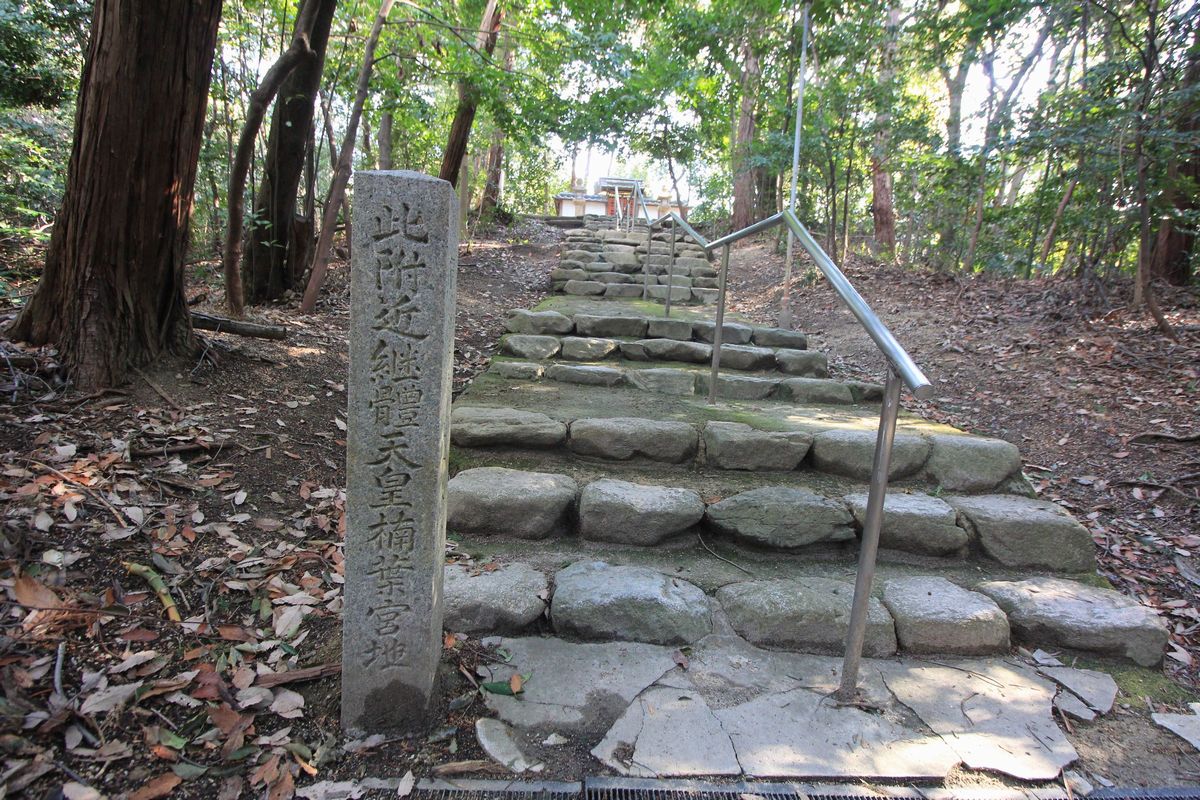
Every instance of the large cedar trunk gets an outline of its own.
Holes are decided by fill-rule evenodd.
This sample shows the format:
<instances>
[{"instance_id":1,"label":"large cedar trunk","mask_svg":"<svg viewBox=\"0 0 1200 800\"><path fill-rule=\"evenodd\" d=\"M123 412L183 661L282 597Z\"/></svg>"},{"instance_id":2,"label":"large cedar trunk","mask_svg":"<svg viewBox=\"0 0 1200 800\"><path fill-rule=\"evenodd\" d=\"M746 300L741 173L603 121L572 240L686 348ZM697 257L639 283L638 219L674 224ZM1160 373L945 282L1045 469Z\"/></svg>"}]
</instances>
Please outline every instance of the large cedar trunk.
<instances>
[{"instance_id":1,"label":"large cedar trunk","mask_svg":"<svg viewBox=\"0 0 1200 800\"><path fill-rule=\"evenodd\" d=\"M1149 266L1151 278L1163 280L1172 285L1185 286L1189 284L1193 276L1192 262L1197 234L1191 226L1178 224L1177 217L1186 217L1200 208L1200 146L1181 144L1170 153L1167 170L1167 186L1163 200L1176 211L1176 217L1161 215ZM1181 87L1191 87L1192 91L1177 113L1176 124L1180 142L1196 142L1196 133L1200 131L1200 98L1193 87L1200 86L1200 27L1195 31Z\"/></svg>"},{"instance_id":2,"label":"large cedar trunk","mask_svg":"<svg viewBox=\"0 0 1200 800\"><path fill-rule=\"evenodd\" d=\"M732 228L736 230L746 227L754 221L754 203L755 173L748 163L756 127L755 109L757 84L761 70L758 55L748 41L743 48L743 63L741 79L741 99L734 143Z\"/></svg>"},{"instance_id":3,"label":"large cedar trunk","mask_svg":"<svg viewBox=\"0 0 1200 800\"><path fill-rule=\"evenodd\" d=\"M326 49L337 0L304 0L318 5L310 33L311 56L302 60L281 84L273 111L262 178L256 193L255 222L250 233L250 244L243 264L247 301L253 305L279 299L287 291L295 288L307 265L298 255L311 253L311 242L299 242L292 237L298 231L312 230L312 225L295 225L296 199L305 161L305 150L310 145L315 101L323 70ZM297 17L298 26L308 15L302 10Z\"/></svg>"},{"instance_id":4,"label":"large cedar trunk","mask_svg":"<svg viewBox=\"0 0 1200 800\"><path fill-rule=\"evenodd\" d=\"M222 0L161 3L157 0L96 0L86 61L81 79L73 142L62 208L56 217L44 272L36 291L12 330L12 336L37 344L55 344L79 389L101 388L123 381L130 369L144 365L165 352L185 352L191 345L191 329L184 294L184 264L193 191Z\"/></svg>"}]
</instances>

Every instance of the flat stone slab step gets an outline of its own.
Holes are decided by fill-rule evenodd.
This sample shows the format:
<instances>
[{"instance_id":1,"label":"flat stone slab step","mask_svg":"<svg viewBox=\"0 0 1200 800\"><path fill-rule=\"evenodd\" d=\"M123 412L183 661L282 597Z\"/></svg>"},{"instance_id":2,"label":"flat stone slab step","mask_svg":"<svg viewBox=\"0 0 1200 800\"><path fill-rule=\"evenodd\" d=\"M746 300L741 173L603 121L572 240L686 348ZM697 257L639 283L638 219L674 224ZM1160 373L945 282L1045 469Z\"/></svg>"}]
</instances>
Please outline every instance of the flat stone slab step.
<instances>
[{"instance_id":1,"label":"flat stone slab step","mask_svg":"<svg viewBox=\"0 0 1200 800\"><path fill-rule=\"evenodd\" d=\"M451 441L461 447L563 448L580 455L619 461L635 459L677 464L696 461L715 468L752 471L812 469L865 482L870 477L876 438L872 430L851 430L835 426L824 430L768 431L743 423L716 420L701 424L636 417L604 417L558 420L544 414L514 408L455 405L451 418ZM893 479L919 477L949 492L994 490L1020 475L1021 464L1017 448L1006 441L966 435L897 433L889 476ZM957 514L967 521L997 560L1020 560L1022 556L1006 554L1003 543L1023 539L1025 548L1043 553L1038 563L1053 559L1058 547L1068 547L1079 569L1092 550L1088 532L1055 507L1003 494L958 500ZM895 503L888 509L898 542L904 539L902 520L906 511ZM944 456L945 450L958 455L968 451L975 470L969 473ZM942 536L931 552L951 552L958 534ZM595 384L611 376L599 368L575 367L593 370L591 379ZM933 531L944 533L951 510L937 506L945 524ZM1027 521L1037 525L1028 529L1013 528L1022 524L1021 509L1028 509ZM927 508L909 508L909 513L928 518Z\"/></svg>"},{"instance_id":2,"label":"flat stone slab step","mask_svg":"<svg viewBox=\"0 0 1200 800\"><path fill-rule=\"evenodd\" d=\"M715 322L613 314L609 315L576 313L569 315L554 311L535 311L518 309L511 312L504 326L510 333L561 336L574 334L578 336L645 339L666 339L712 343L715 335ZM801 332L784 329L756 326L735 322L725 322L722 326L722 342L727 345L753 345L766 348L807 350L807 335Z\"/></svg>"},{"instance_id":3,"label":"flat stone slab step","mask_svg":"<svg viewBox=\"0 0 1200 800\"><path fill-rule=\"evenodd\" d=\"M1078 755L1054 719L1055 685L1029 666L1000 659L960 659L945 666L901 659L863 661L862 690L872 710L829 702L839 678L840 658L779 653L756 647L735 636L716 634L701 639L682 660L674 647L637 643L575 643L553 638L515 637L496 642L510 659L481 668L481 679L503 681L514 674L531 675L520 698L485 693L484 699L515 739L525 744L521 760L531 764L549 755L542 747L569 746L586 752L620 775L647 777L717 776L915 779L940 780L962 765L1026 780L1054 780ZM515 758L506 748L502 757Z\"/></svg>"}]
</instances>

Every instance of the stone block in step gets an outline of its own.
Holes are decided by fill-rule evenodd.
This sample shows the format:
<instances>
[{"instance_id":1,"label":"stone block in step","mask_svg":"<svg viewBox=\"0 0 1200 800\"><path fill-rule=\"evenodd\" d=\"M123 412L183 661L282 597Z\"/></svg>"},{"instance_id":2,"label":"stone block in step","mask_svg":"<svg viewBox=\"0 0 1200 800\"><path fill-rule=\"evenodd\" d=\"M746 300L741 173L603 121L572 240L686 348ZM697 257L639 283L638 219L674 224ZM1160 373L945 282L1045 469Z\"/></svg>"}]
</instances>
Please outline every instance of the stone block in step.
<instances>
[{"instance_id":1,"label":"stone block in step","mask_svg":"<svg viewBox=\"0 0 1200 800\"><path fill-rule=\"evenodd\" d=\"M750 343L753 330L749 325L733 322L725 322L722 326L722 345L743 345ZM716 324L711 321L699 321L693 323L693 337L698 341L710 343L714 340Z\"/></svg>"},{"instance_id":2,"label":"stone block in step","mask_svg":"<svg viewBox=\"0 0 1200 800\"><path fill-rule=\"evenodd\" d=\"M665 301L669 291L672 302L687 302L691 300L693 291L690 287L678 286L652 285L648 289L647 293L650 298Z\"/></svg>"},{"instance_id":3,"label":"stone block in step","mask_svg":"<svg viewBox=\"0 0 1200 800\"><path fill-rule=\"evenodd\" d=\"M602 251L603 245L598 241L586 239L567 240L567 245L569 249L587 251L594 253Z\"/></svg>"},{"instance_id":4,"label":"stone block in step","mask_svg":"<svg viewBox=\"0 0 1200 800\"><path fill-rule=\"evenodd\" d=\"M665 274L668 270L671 260L669 256L652 255L643 259L643 264L651 274ZM687 272L681 268L677 268L676 272L683 273Z\"/></svg>"},{"instance_id":5,"label":"stone block in step","mask_svg":"<svg viewBox=\"0 0 1200 800\"><path fill-rule=\"evenodd\" d=\"M604 260L609 264L624 267L633 267L635 268L640 266L640 262L635 254L631 252L606 252L604 254Z\"/></svg>"},{"instance_id":6,"label":"stone block in step","mask_svg":"<svg viewBox=\"0 0 1200 800\"><path fill-rule=\"evenodd\" d=\"M992 489L1021 470L1020 452L1016 446L1004 440L963 434L937 434L930 436L933 449L925 468L931 479L935 481L944 489L950 491L976 492Z\"/></svg>"},{"instance_id":7,"label":"stone block in step","mask_svg":"<svg viewBox=\"0 0 1200 800\"><path fill-rule=\"evenodd\" d=\"M671 285L690 288L692 285L692 279L686 275L675 274L671 275L663 275L657 276L658 285Z\"/></svg>"},{"instance_id":8,"label":"stone block in step","mask_svg":"<svg viewBox=\"0 0 1200 800\"><path fill-rule=\"evenodd\" d=\"M579 532L582 537L589 540L646 546L652 546L697 524L704 516L706 506L698 493L690 489L646 485L611 479L601 479L588 484L581 490L579 504Z\"/></svg>"},{"instance_id":9,"label":"stone block in step","mask_svg":"<svg viewBox=\"0 0 1200 800\"><path fill-rule=\"evenodd\" d=\"M825 354L815 351L781 348L774 351L776 366L779 371L792 375L825 379L829 377L828 362Z\"/></svg>"},{"instance_id":10,"label":"stone block in step","mask_svg":"<svg viewBox=\"0 0 1200 800\"><path fill-rule=\"evenodd\" d=\"M636 456L667 463L680 463L691 459L697 452L698 434L693 426L685 422L626 417L578 419L569 425L568 448L575 453L617 460L627 460Z\"/></svg>"},{"instance_id":11,"label":"stone block in step","mask_svg":"<svg viewBox=\"0 0 1200 800\"><path fill-rule=\"evenodd\" d=\"M670 339L644 339L636 342L625 342L621 344L622 355L631 360L648 361L655 360L691 363L710 363L712 354L712 346L703 343Z\"/></svg>"},{"instance_id":12,"label":"stone block in step","mask_svg":"<svg viewBox=\"0 0 1200 800\"><path fill-rule=\"evenodd\" d=\"M863 480L869 480L872 468L877 434L875 430L826 430L816 434L811 452L814 464L819 470ZM916 474L924 464L930 451L930 442L920 435L908 433L897 433L894 438L889 471L889 478L896 479Z\"/></svg>"},{"instance_id":13,"label":"stone block in step","mask_svg":"<svg viewBox=\"0 0 1200 800\"><path fill-rule=\"evenodd\" d=\"M633 255L636 251L636 246L622 242L612 242L607 242L602 246L602 250L606 258L610 254Z\"/></svg>"},{"instance_id":14,"label":"stone block in step","mask_svg":"<svg viewBox=\"0 0 1200 800\"><path fill-rule=\"evenodd\" d=\"M690 270L692 274L697 274L695 270L702 270L711 267L707 259L690 256L677 256L676 260L676 264L682 268Z\"/></svg>"},{"instance_id":15,"label":"stone block in step","mask_svg":"<svg viewBox=\"0 0 1200 800\"><path fill-rule=\"evenodd\" d=\"M567 250L563 252L561 260L566 261L571 261L584 263L588 263L595 260L595 254L588 250L577 249L579 250Z\"/></svg>"},{"instance_id":16,"label":"stone block in step","mask_svg":"<svg viewBox=\"0 0 1200 800\"><path fill-rule=\"evenodd\" d=\"M588 274L587 280L596 280L597 275L614 271L616 266L605 261L598 260L587 263L583 267Z\"/></svg>"},{"instance_id":17,"label":"stone block in step","mask_svg":"<svg viewBox=\"0 0 1200 800\"><path fill-rule=\"evenodd\" d=\"M623 371L613 367L554 364L547 367L544 373L545 378L559 382L583 385L611 387L623 384L626 378Z\"/></svg>"},{"instance_id":18,"label":"stone block in step","mask_svg":"<svg viewBox=\"0 0 1200 800\"><path fill-rule=\"evenodd\" d=\"M1064 647L1107 655L1122 656L1142 666L1155 666L1160 662L1168 639L1168 627L1155 612L1120 592L1055 578L1040 577L1019 581L989 581L976 586L977 590L991 597L1007 613L1014 637L1029 646L1044 647Z\"/></svg>"},{"instance_id":19,"label":"stone block in step","mask_svg":"<svg viewBox=\"0 0 1200 800\"><path fill-rule=\"evenodd\" d=\"M721 349L720 366L723 368L745 370L749 371L770 369L774 367L776 362L775 350L767 348L761 348L745 345L729 344L723 345Z\"/></svg>"},{"instance_id":20,"label":"stone block in step","mask_svg":"<svg viewBox=\"0 0 1200 800\"><path fill-rule=\"evenodd\" d=\"M654 318L649 320L646 335L650 338L670 339L684 341L691 340L693 327L691 321L678 319L664 319Z\"/></svg>"},{"instance_id":21,"label":"stone block in step","mask_svg":"<svg viewBox=\"0 0 1200 800\"><path fill-rule=\"evenodd\" d=\"M1010 623L1001 608L986 595L964 589L942 577L909 577L889 580L884 584L883 603L894 619L899 646L906 652L929 654L948 654L972 656L1007 652L1009 648Z\"/></svg>"},{"instance_id":22,"label":"stone block in step","mask_svg":"<svg viewBox=\"0 0 1200 800\"><path fill-rule=\"evenodd\" d=\"M815 378L798 377L781 380L779 396L784 399L803 404L850 404L854 402L853 394L847 385L834 380Z\"/></svg>"},{"instance_id":23,"label":"stone block in step","mask_svg":"<svg viewBox=\"0 0 1200 800\"><path fill-rule=\"evenodd\" d=\"M767 347L777 347L801 350L807 349L807 338L805 333L785 329L773 328L757 328L753 328L752 340L755 345Z\"/></svg>"},{"instance_id":24,"label":"stone block in step","mask_svg":"<svg viewBox=\"0 0 1200 800\"><path fill-rule=\"evenodd\" d=\"M700 588L686 581L643 567L610 565L601 561L586 561L574 563L556 574L554 594L551 603L551 619L556 633L586 640L600 641L621 640L667 645L683 645L695 642L713 632L709 599Z\"/></svg>"},{"instance_id":25,"label":"stone block in step","mask_svg":"<svg viewBox=\"0 0 1200 800\"><path fill-rule=\"evenodd\" d=\"M444 617L443 626L448 632L472 634L497 634L516 633L537 621L545 613L549 587L546 575L526 564L514 562L492 570L477 570L458 564L446 565L444 572L443 597Z\"/></svg>"},{"instance_id":26,"label":"stone block in step","mask_svg":"<svg viewBox=\"0 0 1200 800\"><path fill-rule=\"evenodd\" d=\"M927 555L944 556L963 552L969 540L967 531L957 525L957 515L955 509L941 499L922 493L906 493L893 490L885 494L880 543L882 547L907 552ZM844 497L859 527L865 525L867 493L852 493Z\"/></svg>"},{"instance_id":27,"label":"stone block in step","mask_svg":"<svg viewBox=\"0 0 1200 800\"><path fill-rule=\"evenodd\" d=\"M718 468L755 471L772 470L790 471L797 468L809 450L813 438L811 434L799 431L787 432L765 431L758 430L745 423L722 421L711 421L705 424L703 432L705 462ZM947 506L952 518L954 511Z\"/></svg>"},{"instance_id":28,"label":"stone block in step","mask_svg":"<svg viewBox=\"0 0 1200 800\"><path fill-rule=\"evenodd\" d=\"M564 475L514 470L497 467L481 467L462 471L447 483L447 529L459 533L508 535L529 539L541 539L564 531L568 510L574 506L579 487L572 478Z\"/></svg>"},{"instance_id":29,"label":"stone block in step","mask_svg":"<svg viewBox=\"0 0 1200 800\"><path fill-rule=\"evenodd\" d=\"M627 231L614 229L598 231L599 239L605 243L623 243L630 244L635 246L644 240L644 237L637 237Z\"/></svg>"},{"instance_id":30,"label":"stone block in step","mask_svg":"<svg viewBox=\"0 0 1200 800\"><path fill-rule=\"evenodd\" d=\"M566 336L561 339L561 345L560 356L565 359L584 361L596 360L606 358L618 349L619 343L613 339L593 337L580 337Z\"/></svg>"},{"instance_id":31,"label":"stone block in step","mask_svg":"<svg viewBox=\"0 0 1200 800\"><path fill-rule=\"evenodd\" d=\"M631 284L639 281L640 276L637 277L623 273L615 272L606 272L604 273L597 273L593 275L593 279L610 284Z\"/></svg>"},{"instance_id":32,"label":"stone block in step","mask_svg":"<svg viewBox=\"0 0 1200 800\"><path fill-rule=\"evenodd\" d=\"M884 388L881 384L853 380L844 382L850 391L855 403L877 403L882 401Z\"/></svg>"},{"instance_id":33,"label":"stone block in step","mask_svg":"<svg viewBox=\"0 0 1200 800\"><path fill-rule=\"evenodd\" d=\"M1073 572L1091 571L1095 566L1095 549L1089 532L1066 511L1054 503L1013 495L993 494L986 495L946 497L946 501L958 511L961 523L976 539L985 553L1006 566L1024 567Z\"/></svg>"},{"instance_id":34,"label":"stone block in step","mask_svg":"<svg viewBox=\"0 0 1200 800\"><path fill-rule=\"evenodd\" d=\"M647 369L628 369L625 374L626 382L643 391L676 396L690 396L695 394L696 386L696 373L687 370L668 368L651 368Z\"/></svg>"},{"instance_id":35,"label":"stone block in step","mask_svg":"<svg viewBox=\"0 0 1200 800\"><path fill-rule=\"evenodd\" d=\"M851 583L823 578L798 578L750 581L726 585L717 592L716 598L736 632L752 643L767 648L839 656L844 653L844 642L847 635L854 588ZM897 647L893 618L877 598L870 598L868 609L864 653L868 657L880 658L895 654Z\"/></svg>"},{"instance_id":36,"label":"stone block in step","mask_svg":"<svg viewBox=\"0 0 1200 800\"><path fill-rule=\"evenodd\" d=\"M500 344L500 349L502 353L522 358L539 360L551 358L560 351L560 342L557 337L544 335L522 334L508 334L501 337Z\"/></svg>"},{"instance_id":37,"label":"stone block in step","mask_svg":"<svg viewBox=\"0 0 1200 800\"><path fill-rule=\"evenodd\" d=\"M640 338L646 335L647 322L645 318L632 317L577 314L574 317L577 333L583 336L606 337L631 337Z\"/></svg>"},{"instance_id":38,"label":"stone block in step","mask_svg":"<svg viewBox=\"0 0 1200 800\"><path fill-rule=\"evenodd\" d=\"M592 273L587 271L584 264L577 264L573 262L569 262L550 272L550 277L553 282L564 283L569 280L589 280Z\"/></svg>"},{"instance_id":39,"label":"stone block in step","mask_svg":"<svg viewBox=\"0 0 1200 800\"><path fill-rule=\"evenodd\" d=\"M561 335L571 333L574 329L574 323L572 319L556 311L533 311L522 309L512 310L504 325L508 332L515 334L532 334L536 335L555 334Z\"/></svg>"},{"instance_id":40,"label":"stone block in step","mask_svg":"<svg viewBox=\"0 0 1200 800\"><path fill-rule=\"evenodd\" d=\"M606 284L596 281L588 281L572 280L566 282L563 286L563 292L570 295L583 296L594 296L603 294L605 290Z\"/></svg>"},{"instance_id":41,"label":"stone block in step","mask_svg":"<svg viewBox=\"0 0 1200 800\"><path fill-rule=\"evenodd\" d=\"M705 266L692 266L688 273L694 278L700 278L717 279L718 275L718 271L713 267L705 263ZM716 288L716 283L713 287Z\"/></svg>"},{"instance_id":42,"label":"stone block in step","mask_svg":"<svg viewBox=\"0 0 1200 800\"><path fill-rule=\"evenodd\" d=\"M488 372L504 378L519 380L536 380L542 377L545 365L529 362L493 361L489 368Z\"/></svg>"},{"instance_id":43,"label":"stone block in step","mask_svg":"<svg viewBox=\"0 0 1200 800\"><path fill-rule=\"evenodd\" d=\"M717 289L693 288L691 291L691 298L693 302L703 304L712 304L717 302L719 294Z\"/></svg>"},{"instance_id":44,"label":"stone block in step","mask_svg":"<svg viewBox=\"0 0 1200 800\"><path fill-rule=\"evenodd\" d=\"M642 297L644 290L641 282L632 284L608 284L603 296L607 297L629 298Z\"/></svg>"},{"instance_id":45,"label":"stone block in step","mask_svg":"<svg viewBox=\"0 0 1200 800\"><path fill-rule=\"evenodd\" d=\"M756 400L766 398L778 390L781 381L776 378L722 374L718 376L717 387L717 394L719 400ZM711 379L710 373L706 372L697 375L697 394L708 395Z\"/></svg>"},{"instance_id":46,"label":"stone block in step","mask_svg":"<svg viewBox=\"0 0 1200 800\"><path fill-rule=\"evenodd\" d=\"M849 541L855 538L851 515L841 500L827 498L804 489L786 486L767 486L735 494L709 506L705 518L711 527L743 543L776 549L792 550L819 542Z\"/></svg>"},{"instance_id":47,"label":"stone block in step","mask_svg":"<svg viewBox=\"0 0 1200 800\"><path fill-rule=\"evenodd\" d=\"M719 282L716 278L698 277L692 277L692 284L694 289L719 289Z\"/></svg>"},{"instance_id":48,"label":"stone block in step","mask_svg":"<svg viewBox=\"0 0 1200 800\"><path fill-rule=\"evenodd\" d=\"M566 424L553 419L544 414L520 409L467 406L454 406L451 415L451 440L454 445L466 447L481 447L507 445L525 448L548 448L560 446L566 441L567 431Z\"/></svg>"}]
</instances>

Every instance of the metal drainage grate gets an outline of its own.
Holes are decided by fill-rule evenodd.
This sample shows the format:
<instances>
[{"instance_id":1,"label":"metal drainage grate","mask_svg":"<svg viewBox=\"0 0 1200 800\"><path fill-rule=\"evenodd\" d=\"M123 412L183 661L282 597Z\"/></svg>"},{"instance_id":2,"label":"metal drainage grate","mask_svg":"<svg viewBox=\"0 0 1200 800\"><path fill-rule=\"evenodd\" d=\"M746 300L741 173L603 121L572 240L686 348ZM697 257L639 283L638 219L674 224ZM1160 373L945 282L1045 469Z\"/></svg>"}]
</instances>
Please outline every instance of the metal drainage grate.
<instances>
[{"instance_id":1,"label":"metal drainage grate","mask_svg":"<svg viewBox=\"0 0 1200 800\"><path fill-rule=\"evenodd\" d=\"M1017 788L991 789L962 789L891 787L867 787L849 784L812 784L777 782L736 782L722 783L680 780L592 777L580 782L477 780L421 780L410 800L1077 800L1058 787L1022 790ZM1097 790L1088 796L1088 800L1200 800L1200 787L1126 789L1114 788Z\"/></svg>"}]
</instances>

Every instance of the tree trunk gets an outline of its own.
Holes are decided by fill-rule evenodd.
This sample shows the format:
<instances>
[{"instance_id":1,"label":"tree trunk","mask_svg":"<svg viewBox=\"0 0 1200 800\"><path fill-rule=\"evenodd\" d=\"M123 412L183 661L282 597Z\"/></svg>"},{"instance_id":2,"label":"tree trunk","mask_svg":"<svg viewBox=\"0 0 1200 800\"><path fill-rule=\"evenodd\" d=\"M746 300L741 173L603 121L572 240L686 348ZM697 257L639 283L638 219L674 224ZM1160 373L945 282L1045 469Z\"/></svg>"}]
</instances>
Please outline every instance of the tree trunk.
<instances>
[{"instance_id":1,"label":"tree trunk","mask_svg":"<svg viewBox=\"0 0 1200 800\"><path fill-rule=\"evenodd\" d=\"M42 278L10 334L33 344L54 344L78 388L88 390L110 386L165 352L185 352L191 347L191 329L184 294L184 265L193 192L222 0L201 0L165 4L151 0L96 0L77 106L72 149L62 207L56 217Z\"/></svg>"},{"instance_id":2,"label":"tree trunk","mask_svg":"<svg viewBox=\"0 0 1200 800\"><path fill-rule=\"evenodd\" d=\"M1178 286L1187 286L1193 277L1192 261L1196 238L1195 227L1179 220L1186 220L1200 209L1200 148L1196 144L1200 126L1200 96L1195 89L1200 83L1200 28L1196 28L1188 56L1188 61L1180 87L1191 92L1177 113L1175 126L1180 144L1169 151L1163 200L1164 214L1160 219L1150 264L1150 277ZM1182 185L1184 190L1181 198L1179 189Z\"/></svg>"},{"instance_id":3,"label":"tree trunk","mask_svg":"<svg viewBox=\"0 0 1200 800\"><path fill-rule=\"evenodd\" d=\"M504 162L504 132L497 124L493 132L491 145L489 146L485 185L480 205L480 217L485 218L499 206ZM504 39L504 71L511 72L514 61L514 49L510 36L506 33Z\"/></svg>"},{"instance_id":4,"label":"tree trunk","mask_svg":"<svg viewBox=\"0 0 1200 800\"><path fill-rule=\"evenodd\" d=\"M440 178L456 186L462 162L467 150L467 146L477 107L478 99L477 89L465 78L458 83L458 103L449 134L447 144L439 174ZM503 12L497 8L497 0L488 0L475 41L476 49L490 57L495 48Z\"/></svg>"},{"instance_id":5,"label":"tree trunk","mask_svg":"<svg viewBox=\"0 0 1200 800\"><path fill-rule=\"evenodd\" d=\"M357 83L355 101L351 111L323 215L322 226L313 257L313 266L300 308L302 313L310 314L315 310L316 302L326 274L336 224L338 209L345 197L345 189L349 180L358 126L366 99L374 63L374 56L381 32L395 0L381 0L380 7L365 47L362 65ZM351 217L347 208L346 221L349 227Z\"/></svg>"},{"instance_id":6,"label":"tree trunk","mask_svg":"<svg viewBox=\"0 0 1200 800\"><path fill-rule=\"evenodd\" d=\"M392 149L392 138L393 116L391 112L386 112L381 117L380 126L377 134L378 140L377 146L379 157L379 169L384 170L393 170Z\"/></svg>"},{"instance_id":7,"label":"tree trunk","mask_svg":"<svg viewBox=\"0 0 1200 800\"><path fill-rule=\"evenodd\" d=\"M871 160L872 190L872 212L874 227L875 255L889 261L895 257L896 241L894 199L889 161L889 155L892 115L891 111L894 95L895 60L900 14L899 6L893 2L888 12L885 43L879 77L880 83L883 89L876 112L874 139Z\"/></svg>"},{"instance_id":8,"label":"tree trunk","mask_svg":"<svg viewBox=\"0 0 1200 800\"><path fill-rule=\"evenodd\" d=\"M253 227L243 265L247 301L253 305L280 299L285 292L295 288L307 263L300 255L311 252L311 241L299 242L292 234L312 230L313 222L310 216L307 226L295 224L297 192L305 164L305 155L312 142L314 105L322 74L329 34L337 0L305 0L305 6L316 5L309 37L313 57L302 60L281 84L273 111L262 178L258 188ZM302 7L297 20L298 27L312 11Z\"/></svg>"},{"instance_id":9,"label":"tree trunk","mask_svg":"<svg viewBox=\"0 0 1200 800\"><path fill-rule=\"evenodd\" d=\"M748 39L743 46L743 60L740 84L741 100L733 147L733 172L734 176L733 193L732 228L738 230L753 223L754 207L755 173L748 163L756 128L755 110L757 89L761 68L758 55Z\"/></svg>"}]
</instances>

